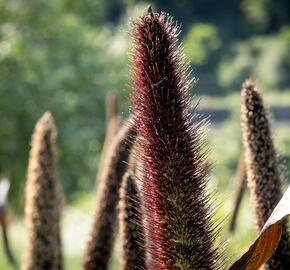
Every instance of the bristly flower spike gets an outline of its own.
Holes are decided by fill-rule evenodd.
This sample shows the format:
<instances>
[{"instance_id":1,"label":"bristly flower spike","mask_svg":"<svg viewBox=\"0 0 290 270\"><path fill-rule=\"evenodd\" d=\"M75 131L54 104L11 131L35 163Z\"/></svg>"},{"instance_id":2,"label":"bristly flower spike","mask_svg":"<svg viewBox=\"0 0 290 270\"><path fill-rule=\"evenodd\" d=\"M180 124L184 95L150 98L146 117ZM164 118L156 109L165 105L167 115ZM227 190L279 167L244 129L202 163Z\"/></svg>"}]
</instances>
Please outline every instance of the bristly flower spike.
<instances>
[{"instance_id":1,"label":"bristly flower spike","mask_svg":"<svg viewBox=\"0 0 290 270\"><path fill-rule=\"evenodd\" d=\"M138 269L143 270L147 269L146 266L146 254L145 235L143 225L143 220L139 192L133 170L129 170L124 176L122 181L122 185L120 191L119 214L119 230L122 250L122 254L121 269L126 270Z\"/></svg>"},{"instance_id":2,"label":"bristly flower spike","mask_svg":"<svg viewBox=\"0 0 290 270\"><path fill-rule=\"evenodd\" d=\"M208 182L206 151L203 144L201 125L194 125L190 110L192 81L188 77L188 66L184 59L183 54L177 44L177 36L179 32L179 28L171 18L163 14L155 14L149 9L148 13L141 18L136 24L133 33L135 41L135 49L133 57L134 88L133 101L133 106L137 127L137 152L142 162L141 197L144 206L145 224L148 241L147 245L149 250L148 270L220 269L219 254L214 245L216 233L212 219L211 201L206 186Z\"/></svg>"},{"instance_id":3,"label":"bristly flower spike","mask_svg":"<svg viewBox=\"0 0 290 270\"><path fill-rule=\"evenodd\" d=\"M242 90L242 110L241 108L243 138L245 153L246 170L248 187L257 222L257 230L259 232L277 204L282 197L281 182L271 131L267 113L265 109L261 94L254 82L248 79L243 85ZM282 270L289 269L290 261L290 242L286 223L284 223L281 239L277 248L274 254L264 267L269 270Z\"/></svg>"},{"instance_id":4,"label":"bristly flower spike","mask_svg":"<svg viewBox=\"0 0 290 270\"><path fill-rule=\"evenodd\" d=\"M50 113L47 111L37 123L32 138L25 191L25 212L26 240L24 256L21 266L22 270L44 269L59 270L63 268L61 247L60 228L60 218L63 201L63 193L57 176L56 167L56 130L54 124L54 119Z\"/></svg>"},{"instance_id":5,"label":"bristly flower spike","mask_svg":"<svg viewBox=\"0 0 290 270\"><path fill-rule=\"evenodd\" d=\"M96 211L95 213L91 230L86 248L83 264L83 270L104 270L108 269L115 237L115 232L117 217L117 207L119 200L119 191L121 184L122 178L127 169L128 158L136 136L136 128L133 120L129 119L123 126L118 133L109 147L107 155L103 162L104 166L99 183L97 195Z\"/></svg>"}]
</instances>

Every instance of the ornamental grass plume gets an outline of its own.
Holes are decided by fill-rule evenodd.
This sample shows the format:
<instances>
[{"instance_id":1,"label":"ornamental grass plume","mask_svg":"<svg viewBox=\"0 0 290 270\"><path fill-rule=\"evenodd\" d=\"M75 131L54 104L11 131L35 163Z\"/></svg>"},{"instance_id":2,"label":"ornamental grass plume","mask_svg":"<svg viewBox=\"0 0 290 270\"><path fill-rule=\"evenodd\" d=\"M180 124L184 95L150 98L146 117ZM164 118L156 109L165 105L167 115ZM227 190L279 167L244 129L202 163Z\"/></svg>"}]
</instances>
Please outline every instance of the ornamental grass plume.
<instances>
[{"instance_id":1,"label":"ornamental grass plume","mask_svg":"<svg viewBox=\"0 0 290 270\"><path fill-rule=\"evenodd\" d=\"M104 142L100 159L98 168L99 167L97 176L96 178L98 182L102 177L103 169L105 160L108 154L108 149L117 133L120 127L120 121L118 111L118 102L117 97L115 93L111 91L107 93L106 98L106 132Z\"/></svg>"},{"instance_id":2,"label":"ornamental grass plume","mask_svg":"<svg viewBox=\"0 0 290 270\"><path fill-rule=\"evenodd\" d=\"M60 234L60 218L63 201L62 192L56 170L56 130L54 124L54 119L50 113L46 112L36 124L34 133L32 137L25 191L25 214L26 236L26 242L24 251L24 255L21 267L22 270L37 270L42 269L59 270L63 268L62 262Z\"/></svg>"},{"instance_id":3,"label":"ornamental grass plume","mask_svg":"<svg viewBox=\"0 0 290 270\"><path fill-rule=\"evenodd\" d=\"M267 111L265 110L261 94L254 82L248 79L243 85L242 90L242 98L243 100L241 112L242 116L242 125L246 167L247 171L247 181L251 199L255 214L257 223L258 233L282 196L281 183L274 146L272 140L272 136ZM290 245L287 226L284 222L281 239L277 248L273 256L265 265L265 269L274 270L284 270L289 269L290 263Z\"/></svg>"},{"instance_id":4,"label":"ornamental grass plume","mask_svg":"<svg viewBox=\"0 0 290 270\"><path fill-rule=\"evenodd\" d=\"M138 187L137 186L135 177L134 172L131 170L124 175L122 182L122 185L120 191L119 214L119 231L122 249L122 256L121 269L125 270L141 269L146 270L145 232L144 234L142 211L140 206L141 204Z\"/></svg>"},{"instance_id":5,"label":"ornamental grass plume","mask_svg":"<svg viewBox=\"0 0 290 270\"><path fill-rule=\"evenodd\" d=\"M149 252L148 269L152 270L211 269L219 269L220 265L218 252L214 245L216 230L212 221L211 204L206 186L208 181L206 153L202 137L202 124L192 124L190 91L193 83L188 77L188 66L180 49L177 45L177 39L179 28L170 16L163 14L156 14L149 8L148 13L138 20L133 31L135 43L135 49L133 57L134 88L133 101L133 107L136 118L137 132L137 152L143 163L141 197L143 201Z\"/></svg>"},{"instance_id":6,"label":"ornamental grass plume","mask_svg":"<svg viewBox=\"0 0 290 270\"><path fill-rule=\"evenodd\" d=\"M117 134L119 127L119 121L118 106L118 102L116 94L113 92L111 91L107 93L106 98L106 135L107 139L109 136L111 142L113 137Z\"/></svg>"},{"instance_id":7,"label":"ornamental grass plume","mask_svg":"<svg viewBox=\"0 0 290 270\"><path fill-rule=\"evenodd\" d=\"M83 269L88 270L104 270L108 269L109 261L111 256L115 235L115 231L117 216L117 207L119 200L119 191L122 178L127 169L127 163L136 135L136 130L134 120L130 119L122 127L110 146L104 163L102 178L99 179L99 182L96 207L97 206L91 230L86 248L83 264Z\"/></svg>"},{"instance_id":8,"label":"ornamental grass plume","mask_svg":"<svg viewBox=\"0 0 290 270\"><path fill-rule=\"evenodd\" d=\"M244 158L244 154L242 153L239 160L238 165L236 172L235 179L234 198L234 203L231 220L230 223L230 231L233 232L235 231L236 227L237 220L238 214L242 200L245 191L246 183L246 168Z\"/></svg>"}]
</instances>

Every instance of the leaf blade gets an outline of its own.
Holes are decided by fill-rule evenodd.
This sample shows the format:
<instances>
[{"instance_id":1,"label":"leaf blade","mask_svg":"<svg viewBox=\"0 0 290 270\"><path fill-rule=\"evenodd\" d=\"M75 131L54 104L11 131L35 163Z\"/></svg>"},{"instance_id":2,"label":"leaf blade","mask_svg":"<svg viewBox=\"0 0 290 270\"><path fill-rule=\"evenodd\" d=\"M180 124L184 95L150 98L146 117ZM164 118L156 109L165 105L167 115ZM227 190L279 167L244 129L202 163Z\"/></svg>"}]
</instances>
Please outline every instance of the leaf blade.
<instances>
[{"instance_id":1,"label":"leaf blade","mask_svg":"<svg viewBox=\"0 0 290 270\"><path fill-rule=\"evenodd\" d=\"M260 268L264 263L270 259L278 245L281 236L282 230L282 223L284 219L290 215L290 185L287 190L275 208L263 227L258 237L254 243L250 247L247 252L243 254L241 258L234 263L228 270L256 270Z\"/></svg>"}]
</instances>

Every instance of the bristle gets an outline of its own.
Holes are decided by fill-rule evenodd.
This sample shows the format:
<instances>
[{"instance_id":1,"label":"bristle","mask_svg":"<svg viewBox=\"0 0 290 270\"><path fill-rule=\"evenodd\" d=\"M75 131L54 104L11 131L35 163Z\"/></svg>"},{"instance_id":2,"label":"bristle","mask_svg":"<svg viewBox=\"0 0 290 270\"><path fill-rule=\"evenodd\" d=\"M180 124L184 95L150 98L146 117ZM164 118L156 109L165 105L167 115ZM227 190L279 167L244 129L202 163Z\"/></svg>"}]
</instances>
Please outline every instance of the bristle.
<instances>
[{"instance_id":1,"label":"bristle","mask_svg":"<svg viewBox=\"0 0 290 270\"><path fill-rule=\"evenodd\" d=\"M235 231L236 227L237 220L238 214L242 200L245 191L246 183L246 170L244 158L244 154L242 153L239 160L237 169L235 177L234 199L234 204L232 212L232 215L230 223L230 231L233 232Z\"/></svg>"},{"instance_id":2,"label":"bristle","mask_svg":"<svg viewBox=\"0 0 290 270\"><path fill-rule=\"evenodd\" d=\"M119 230L122 248L122 255L121 270L131 270L136 269L142 270L146 269L145 235L144 233L142 213L140 206L141 202L140 201L139 192L135 181L135 177L132 171L128 171L124 176L122 181L122 185L120 191L119 216Z\"/></svg>"},{"instance_id":3,"label":"bristle","mask_svg":"<svg viewBox=\"0 0 290 270\"><path fill-rule=\"evenodd\" d=\"M281 183L271 131L267 113L264 106L261 94L254 82L248 79L244 84L242 90L242 96L243 102L241 111L242 115L242 123L243 137L245 152L245 160L246 164L248 185L250 192L252 204L255 212L257 223L257 229L259 232L282 196ZM274 254L265 266L265 269L274 270L288 269L290 264L290 243L286 223L284 223L282 235L280 242Z\"/></svg>"},{"instance_id":4,"label":"bristle","mask_svg":"<svg viewBox=\"0 0 290 270\"><path fill-rule=\"evenodd\" d=\"M153 13L151 5L148 5L147 10L147 15L153 16Z\"/></svg>"},{"instance_id":5,"label":"bristle","mask_svg":"<svg viewBox=\"0 0 290 270\"><path fill-rule=\"evenodd\" d=\"M83 265L83 269L88 270L104 270L108 269L108 264L110 259L115 236L115 228L117 216L117 206L119 199L119 190L122 178L127 168L127 164L130 152L136 136L136 128L132 119L125 124L114 139L108 151L108 155L104 161L104 166L102 176L99 180L96 209L91 231L87 245Z\"/></svg>"},{"instance_id":6,"label":"bristle","mask_svg":"<svg viewBox=\"0 0 290 270\"><path fill-rule=\"evenodd\" d=\"M212 216L211 205L206 187L208 181L207 168L207 163L200 125L193 125L192 118L190 114L190 91L193 83L188 78L187 72L188 68L183 58L183 54L177 47L177 36L180 29L170 17L149 12L136 23L134 31L135 49L133 60L134 84L133 107L136 118L138 136L137 141L137 151L142 163L141 195L145 210L144 211L149 244L148 245L149 252L148 269L152 270L207 269L219 269L218 253L214 245L215 232L211 220Z\"/></svg>"},{"instance_id":7,"label":"bristle","mask_svg":"<svg viewBox=\"0 0 290 270\"><path fill-rule=\"evenodd\" d=\"M25 191L25 214L26 238L25 251L21 267L22 270L43 269L59 270L63 268L62 264L62 260L60 230L60 218L63 201L63 196L56 170L56 131L53 118L51 114L47 112L42 117L36 125L32 138Z\"/></svg>"}]
</instances>

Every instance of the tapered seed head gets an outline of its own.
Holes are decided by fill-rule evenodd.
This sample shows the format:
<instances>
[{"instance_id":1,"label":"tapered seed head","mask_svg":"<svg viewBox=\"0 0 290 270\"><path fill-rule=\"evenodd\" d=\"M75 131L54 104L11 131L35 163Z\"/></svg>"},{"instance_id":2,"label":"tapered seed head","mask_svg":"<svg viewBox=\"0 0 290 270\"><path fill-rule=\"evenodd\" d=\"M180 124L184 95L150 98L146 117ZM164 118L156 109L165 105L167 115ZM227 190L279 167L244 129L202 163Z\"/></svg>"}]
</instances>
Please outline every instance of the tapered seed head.
<instances>
[{"instance_id":1,"label":"tapered seed head","mask_svg":"<svg viewBox=\"0 0 290 270\"><path fill-rule=\"evenodd\" d=\"M219 269L218 253L214 245L215 234L211 220L212 216L211 204L206 187L208 181L207 168L207 163L200 125L193 125L190 109L190 98L189 93L193 83L188 77L188 68L183 55L177 44L177 36L179 32L179 28L172 18L164 14L156 14L150 10L136 22L133 32L135 47L133 54L133 80L134 84L133 107L136 119L138 137L137 142L137 150L142 166L139 170L142 170L141 198L144 204L145 226L148 236L149 259L148 264L148 269L168 270L187 269Z\"/></svg>"},{"instance_id":2,"label":"tapered seed head","mask_svg":"<svg viewBox=\"0 0 290 270\"><path fill-rule=\"evenodd\" d=\"M252 79L247 81L243 84L242 91L242 110L241 108L243 138L245 153L245 157L247 180L256 219L258 232L259 232L281 198L282 197L281 182L271 131L267 110L265 109L261 93ZM265 269L274 270L280 270L289 268L290 262L290 244L286 222L283 228L281 240L274 254L269 261L265 265Z\"/></svg>"},{"instance_id":3,"label":"tapered seed head","mask_svg":"<svg viewBox=\"0 0 290 270\"><path fill-rule=\"evenodd\" d=\"M122 178L127 169L127 165L131 149L135 139L136 133L136 127L134 121L130 118L120 130L118 134L114 139L103 162L104 167L102 168L103 172L99 181L97 196L96 208L90 233L85 252L83 264L83 269L88 270L104 270L108 269L115 237L117 214L117 207L119 200L119 191L121 184Z\"/></svg>"},{"instance_id":4,"label":"tapered seed head","mask_svg":"<svg viewBox=\"0 0 290 270\"><path fill-rule=\"evenodd\" d=\"M25 214L26 236L26 241L21 269L24 270L45 269L58 270L62 269L62 260L60 230L60 218L63 201L62 192L56 170L56 130L54 124L54 120L51 114L47 111L37 123L32 138L31 145L25 190Z\"/></svg>"},{"instance_id":5,"label":"tapered seed head","mask_svg":"<svg viewBox=\"0 0 290 270\"><path fill-rule=\"evenodd\" d=\"M142 213L141 204L139 193L134 173L133 171L127 171L123 178L121 187L120 191L119 214L119 230L121 242L122 252L122 256L121 269L125 270L140 269L146 269L146 252L145 237Z\"/></svg>"}]
</instances>

